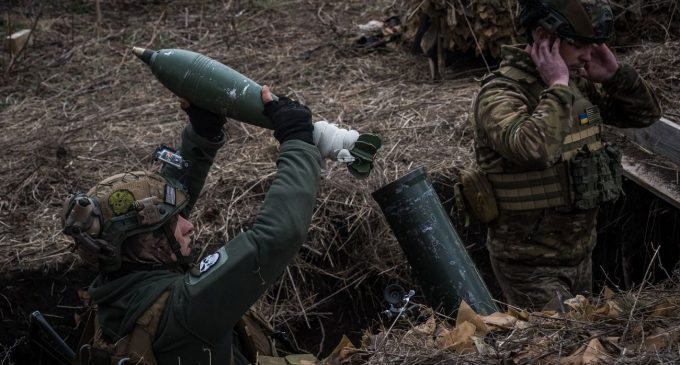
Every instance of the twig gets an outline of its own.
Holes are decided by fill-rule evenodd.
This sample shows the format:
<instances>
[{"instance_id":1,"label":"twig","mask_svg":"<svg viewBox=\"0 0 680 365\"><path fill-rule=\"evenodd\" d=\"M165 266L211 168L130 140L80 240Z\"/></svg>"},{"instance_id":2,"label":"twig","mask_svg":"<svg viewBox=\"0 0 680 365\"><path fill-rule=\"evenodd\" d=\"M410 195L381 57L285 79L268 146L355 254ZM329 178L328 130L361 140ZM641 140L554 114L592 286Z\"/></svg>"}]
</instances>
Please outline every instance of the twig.
<instances>
[{"instance_id":1,"label":"twig","mask_svg":"<svg viewBox=\"0 0 680 365\"><path fill-rule=\"evenodd\" d=\"M287 267L286 270L296 297L300 306L304 318L307 325L307 328L311 328L304 305L303 306L299 291L290 271L290 267Z\"/></svg>"},{"instance_id":2,"label":"twig","mask_svg":"<svg viewBox=\"0 0 680 365\"><path fill-rule=\"evenodd\" d=\"M625 341L633 315L641 293L645 283L648 279L648 275L660 249L660 245L656 250L647 268L643 277L644 279L639 288L632 307L630 311L626 326L621 336L621 341Z\"/></svg>"},{"instance_id":3,"label":"twig","mask_svg":"<svg viewBox=\"0 0 680 365\"><path fill-rule=\"evenodd\" d=\"M16 55L12 55L9 62L4 74L4 78L6 79L13 67L17 60L24 52L29 46L29 42L31 38L34 34L39 20L41 18L42 14L45 4L43 3L40 7L36 16L30 28L30 32L24 44L17 53Z\"/></svg>"}]
</instances>

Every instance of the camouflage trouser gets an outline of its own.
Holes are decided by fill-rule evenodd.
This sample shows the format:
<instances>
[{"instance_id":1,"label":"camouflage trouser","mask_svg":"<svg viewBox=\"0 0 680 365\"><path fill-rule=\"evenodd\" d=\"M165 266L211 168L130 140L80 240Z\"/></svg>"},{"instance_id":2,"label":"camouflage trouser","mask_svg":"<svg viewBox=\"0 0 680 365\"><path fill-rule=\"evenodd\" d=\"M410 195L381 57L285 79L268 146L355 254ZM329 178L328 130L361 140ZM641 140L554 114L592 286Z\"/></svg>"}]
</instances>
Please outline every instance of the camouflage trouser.
<instances>
[{"instance_id":1,"label":"camouflage trouser","mask_svg":"<svg viewBox=\"0 0 680 365\"><path fill-rule=\"evenodd\" d=\"M583 294L592 290L592 268L591 257L589 256L576 266L531 266L491 259L493 269L498 282L502 289L508 303L526 309L540 310L559 293L565 299L569 298L576 294Z\"/></svg>"},{"instance_id":2,"label":"camouflage trouser","mask_svg":"<svg viewBox=\"0 0 680 365\"><path fill-rule=\"evenodd\" d=\"M498 219L490 224L487 242L495 275L506 297L507 303L530 309L540 309L560 292L564 298L590 291L592 286L591 254L596 242L596 221L597 209L567 213L548 210L517 212L502 212Z\"/></svg>"}]
</instances>

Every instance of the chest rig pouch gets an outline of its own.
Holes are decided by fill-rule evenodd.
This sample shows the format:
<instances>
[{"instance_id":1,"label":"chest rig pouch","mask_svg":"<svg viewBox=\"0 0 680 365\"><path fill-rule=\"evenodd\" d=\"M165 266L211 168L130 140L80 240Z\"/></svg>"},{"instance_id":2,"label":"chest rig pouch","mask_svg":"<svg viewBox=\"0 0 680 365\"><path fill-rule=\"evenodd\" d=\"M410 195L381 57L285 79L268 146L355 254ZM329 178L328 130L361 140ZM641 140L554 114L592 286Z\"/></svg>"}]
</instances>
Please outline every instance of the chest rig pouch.
<instances>
[{"instance_id":1,"label":"chest rig pouch","mask_svg":"<svg viewBox=\"0 0 680 365\"><path fill-rule=\"evenodd\" d=\"M459 182L454 185L454 190L458 217L462 219L466 227L474 222L489 223L498 217L499 212L493 190L484 172L477 168L465 169L459 172Z\"/></svg>"},{"instance_id":2,"label":"chest rig pouch","mask_svg":"<svg viewBox=\"0 0 680 365\"><path fill-rule=\"evenodd\" d=\"M562 144L562 153L560 162L545 170L519 173L489 173L488 177L500 210L518 211L549 208L556 208L564 210L596 208L600 203L617 200L621 192L621 153L612 146L605 146L601 140L602 119L598 107L590 102L572 82L570 88L575 97L572 109L572 132L566 136ZM545 86L535 77L523 71L510 67L505 67L489 78L485 79L485 83L492 81L508 82L524 91L530 104L530 110L534 110L540 99L540 95Z\"/></svg>"},{"instance_id":3,"label":"chest rig pouch","mask_svg":"<svg viewBox=\"0 0 680 365\"><path fill-rule=\"evenodd\" d=\"M105 339L99 326L97 309L93 308L87 309L86 320L79 346L79 350L74 364L85 365L117 365L128 364L153 365L157 364L152 347L157 327L171 292L166 291L140 316L132 332L115 343L110 342Z\"/></svg>"},{"instance_id":4,"label":"chest rig pouch","mask_svg":"<svg viewBox=\"0 0 680 365\"><path fill-rule=\"evenodd\" d=\"M563 151L562 160L568 164L571 181L573 206L578 209L590 209L598 207L600 203L614 201L621 195L622 175L621 154L614 146L602 144L600 137L602 119L598 107L585 98L576 87L572 87L576 97L573 108L575 128L577 132L569 135L565 140ZM579 138L573 141L567 139L577 133Z\"/></svg>"}]
</instances>

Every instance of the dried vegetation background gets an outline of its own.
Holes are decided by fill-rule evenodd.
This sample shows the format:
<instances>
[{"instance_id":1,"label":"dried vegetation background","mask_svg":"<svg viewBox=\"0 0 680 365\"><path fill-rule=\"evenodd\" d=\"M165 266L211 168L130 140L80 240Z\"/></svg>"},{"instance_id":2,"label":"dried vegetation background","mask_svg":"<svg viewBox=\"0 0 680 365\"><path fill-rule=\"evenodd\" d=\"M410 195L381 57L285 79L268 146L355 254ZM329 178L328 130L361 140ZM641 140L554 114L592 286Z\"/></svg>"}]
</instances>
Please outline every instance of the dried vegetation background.
<instances>
[{"instance_id":1,"label":"dried vegetation background","mask_svg":"<svg viewBox=\"0 0 680 365\"><path fill-rule=\"evenodd\" d=\"M425 166L433 178L447 186L458 168L472 161L471 130L466 118L478 85L466 70L447 70L442 83L431 83L424 58L407 53L408 46L393 44L381 48L357 47L358 25L398 14L403 20L415 15L409 1L318 1L314 0L190 1L103 1L99 18L94 1L74 0L61 2L15 1L1 4L4 29L34 28L33 44L15 57L1 53L0 116L0 171L0 273L13 274L30 271L81 270L78 260L70 253L69 242L60 232L59 215L62 199L70 192L89 189L95 182L120 171L153 168L151 153L160 142L173 145L187 120L175 99L130 52L132 46L190 49L208 55L273 88L276 93L295 97L311 107L315 120L325 119L345 127L382 134L385 144L369 180L354 181L341 165L327 165L308 241L276 285L258 305L267 318L302 337L314 338L318 346L309 351L326 352L335 345L339 333L357 333L384 309L380 289L393 280L413 286L403 255L369 193L416 167ZM252 222L275 171L276 143L270 132L235 122L228 122L229 141L221 151L192 218L196 224L201 252L209 251L238 234ZM642 42L621 50L658 88L669 113L677 113L678 63L677 1L656 2L665 18L644 23L652 31L665 30L669 36L655 37L657 43ZM446 359L429 354L437 349L403 347L391 336L379 363L448 363L467 359L447 350ZM471 7L474 1L450 2Z\"/></svg>"}]
</instances>

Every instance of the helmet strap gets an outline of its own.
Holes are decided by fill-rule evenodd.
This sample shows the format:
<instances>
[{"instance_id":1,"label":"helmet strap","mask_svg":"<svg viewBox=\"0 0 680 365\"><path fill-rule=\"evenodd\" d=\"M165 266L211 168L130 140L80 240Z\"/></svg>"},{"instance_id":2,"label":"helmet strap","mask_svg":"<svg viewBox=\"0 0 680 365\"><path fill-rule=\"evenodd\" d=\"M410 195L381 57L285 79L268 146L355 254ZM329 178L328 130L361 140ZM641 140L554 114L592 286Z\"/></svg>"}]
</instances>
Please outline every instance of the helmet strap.
<instances>
[{"instance_id":1,"label":"helmet strap","mask_svg":"<svg viewBox=\"0 0 680 365\"><path fill-rule=\"evenodd\" d=\"M174 231L171 224L173 220L169 219L163 226L163 229L169 244L177 259L176 265L178 265L182 270L187 271L193 267L193 255L185 256L181 253L181 246L174 235Z\"/></svg>"}]
</instances>

